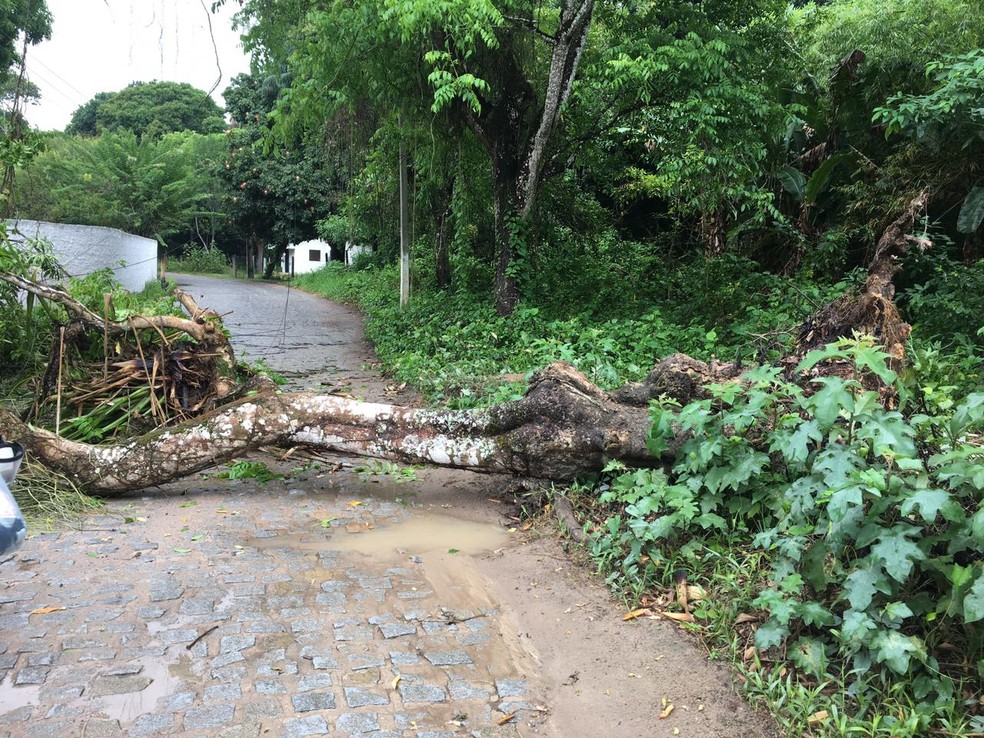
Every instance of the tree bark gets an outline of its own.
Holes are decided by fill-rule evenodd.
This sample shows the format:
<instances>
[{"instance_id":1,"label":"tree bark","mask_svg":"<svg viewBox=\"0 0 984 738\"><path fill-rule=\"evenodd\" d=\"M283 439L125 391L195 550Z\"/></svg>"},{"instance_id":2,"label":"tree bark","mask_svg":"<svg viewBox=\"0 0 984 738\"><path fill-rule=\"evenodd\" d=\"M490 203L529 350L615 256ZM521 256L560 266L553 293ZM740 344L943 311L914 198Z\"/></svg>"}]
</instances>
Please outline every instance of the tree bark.
<instances>
[{"instance_id":1,"label":"tree bark","mask_svg":"<svg viewBox=\"0 0 984 738\"><path fill-rule=\"evenodd\" d=\"M694 396L695 388L711 380L722 381L733 375L733 367L715 368L678 354L663 361L645 382L611 393L599 389L573 368L563 363L551 364L534 377L525 398L480 411L425 410L356 401L341 396L267 391L231 404L182 425L165 428L113 445L92 445L70 441L22 422L12 413L0 408L0 436L23 443L40 462L69 476L92 492L108 495L158 485L231 460L263 445L301 445L371 457L564 481L601 469L613 458L630 465L653 465L661 462L647 450L648 399L663 394L678 395L682 402Z\"/></svg>"},{"instance_id":2,"label":"tree bark","mask_svg":"<svg viewBox=\"0 0 984 738\"><path fill-rule=\"evenodd\" d=\"M498 98L482 100L482 114L465 113L468 124L490 156L493 171L495 258L495 297L498 314L509 315L519 303L521 292L516 274L522 228L532 213L548 161L548 146L561 121L561 111L571 95L593 18L594 0L564 0L561 4L556 32L548 35L535 28L536 19L514 20L518 25L504 27L499 34L500 45L491 64L497 75L490 81ZM543 83L542 101L531 78L536 71L524 68L520 36L534 30L537 41L546 41L550 47L550 63Z\"/></svg>"}]
</instances>

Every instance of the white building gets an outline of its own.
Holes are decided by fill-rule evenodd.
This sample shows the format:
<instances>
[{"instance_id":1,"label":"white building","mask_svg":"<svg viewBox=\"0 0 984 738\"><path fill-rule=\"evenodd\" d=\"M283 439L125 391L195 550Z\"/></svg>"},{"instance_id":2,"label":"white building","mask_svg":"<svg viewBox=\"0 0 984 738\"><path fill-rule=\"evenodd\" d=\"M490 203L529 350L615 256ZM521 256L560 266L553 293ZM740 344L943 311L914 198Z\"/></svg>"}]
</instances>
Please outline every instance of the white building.
<instances>
[{"instance_id":1,"label":"white building","mask_svg":"<svg viewBox=\"0 0 984 738\"><path fill-rule=\"evenodd\" d=\"M284 267L284 274L303 274L316 271L332 260L332 246L327 242L315 239L288 246ZM290 261L293 257L293 270Z\"/></svg>"},{"instance_id":2,"label":"white building","mask_svg":"<svg viewBox=\"0 0 984 738\"><path fill-rule=\"evenodd\" d=\"M155 240L127 233L113 228L54 223L25 220L7 221L8 238L15 244L38 239L46 240L51 243L53 253L67 273L74 277L83 277L97 270L108 268L112 270L116 279L128 290L139 293L150 281L157 279L157 244Z\"/></svg>"}]
</instances>

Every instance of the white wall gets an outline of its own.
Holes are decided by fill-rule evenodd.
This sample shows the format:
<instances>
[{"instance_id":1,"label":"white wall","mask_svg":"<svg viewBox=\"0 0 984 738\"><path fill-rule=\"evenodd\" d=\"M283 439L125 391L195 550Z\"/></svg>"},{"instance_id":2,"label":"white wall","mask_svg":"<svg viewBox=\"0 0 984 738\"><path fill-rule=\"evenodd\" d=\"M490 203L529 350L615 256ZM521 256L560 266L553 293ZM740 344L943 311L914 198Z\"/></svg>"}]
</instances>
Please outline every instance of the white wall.
<instances>
[{"instance_id":1,"label":"white wall","mask_svg":"<svg viewBox=\"0 0 984 738\"><path fill-rule=\"evenodd\" d=\"M310 240L297 244L294 248L294 274L302 274L316 271L330 261L331 247L329 243L321 240ZM290 274L290 264L286 263L284 272ZM285 260L289 259L288 255Z\"/></svg>"},{"instance_id":2,"label":"white wall","mask_svg":"<svg viewBox=\"0 0 984 738\"><path fill-rule=\"evenodd\" d=\"M20 220L8 222L8 234L12 243L41 238L51 242L53 251L59 262L71 276L78 277L86 276L96 270L108 267L112 269L116 277L126 289L135 292L142 290L148 282L157 278L157 243L152 239L134 235L112 228Z\"/></svg>"}]
</instances>

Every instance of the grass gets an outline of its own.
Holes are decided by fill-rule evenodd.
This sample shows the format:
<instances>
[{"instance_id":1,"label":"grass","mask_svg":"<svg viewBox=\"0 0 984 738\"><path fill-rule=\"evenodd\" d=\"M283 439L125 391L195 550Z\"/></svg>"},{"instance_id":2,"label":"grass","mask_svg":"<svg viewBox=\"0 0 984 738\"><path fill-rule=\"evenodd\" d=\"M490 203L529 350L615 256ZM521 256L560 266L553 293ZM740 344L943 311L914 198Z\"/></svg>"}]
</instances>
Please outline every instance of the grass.
<instances>
[{"instance_id":1,"label":"grass","mask_svg":"<svg viewBox=\"0 0 984 738\"><path fill-rule=\"evenodd\" d=\"M31 459L29 455L25 459L11 490L27 521L30 532L49 531L77 523L79 519L104 509L105 505L102 500L85 494L71 479Z\"/></svg>"}]
</instances>

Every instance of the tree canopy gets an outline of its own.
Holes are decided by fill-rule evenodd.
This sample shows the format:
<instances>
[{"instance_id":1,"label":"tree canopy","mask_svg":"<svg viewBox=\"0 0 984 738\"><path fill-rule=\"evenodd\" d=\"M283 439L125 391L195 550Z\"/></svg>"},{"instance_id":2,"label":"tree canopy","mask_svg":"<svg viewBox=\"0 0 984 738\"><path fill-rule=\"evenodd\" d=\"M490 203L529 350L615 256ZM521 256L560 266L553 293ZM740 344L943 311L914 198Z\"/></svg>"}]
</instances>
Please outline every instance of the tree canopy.
<instances>
[{"instance_id":1,"label":"tree canopy","mask_svg":"<svg viewBox=\"0 0 984 738\"><path fill-rule=\"evenodd\" d=\"M222 110L207 93L187 83L153 81L132 83L119 92L101 92L74 111L65 133L93 136L103 131L128 130L140 137L145 136L158 137L171 132L190 131L204 134L221 132L225 127Z\"/></svg>"}]
</instances>

